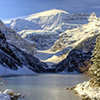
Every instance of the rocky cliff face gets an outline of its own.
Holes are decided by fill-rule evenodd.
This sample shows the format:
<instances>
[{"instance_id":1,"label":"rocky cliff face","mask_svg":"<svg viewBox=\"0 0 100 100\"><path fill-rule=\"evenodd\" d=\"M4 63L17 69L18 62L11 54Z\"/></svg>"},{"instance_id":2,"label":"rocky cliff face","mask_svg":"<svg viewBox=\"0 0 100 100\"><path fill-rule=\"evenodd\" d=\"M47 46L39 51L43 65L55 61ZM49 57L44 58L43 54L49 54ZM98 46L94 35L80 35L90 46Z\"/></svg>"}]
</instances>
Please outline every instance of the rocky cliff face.
<instances>
[{"instance_id":1,"label":"rocky cliff face","mask_svg":"<svg viewBox=\"0 0 100 100\"><path fill-rule=\"evenodd\" d=\"M34 71L32 72L42 73L40 72L45 72L45 68L49 67L44 63L40 62L40 60L34 57L33 56L22 51L16 47L10 44L6 41L6 38L4 34L0 31L0 67L1 69L5 68L16 71L16 73L19 69L20 67L22 71L18 74L22 74L20 73L25 71L23 69L24 66L28 69ZM27 72L26 73L29 71L27 69Z\"/></svg>"},{"instance_id":2,"label":"rocky cliff face","mask_svg":"<svg viewBox=\"0 0 100 100\"><path fill-rule=\"evenodd\" d=\"M56 64L56 68L55 72L66 72L64 73L71 72L77 72L78 73L83 72L88 69L89 66L87 66L91 64L91 62L90 61L93 49L94 49L95 42L98 35L94 35L93 37L88 38L84 40L78 45L73 49L71 50L66 58L67 59L65 59L57 65Z\"/></svg>"},{"instance_id":3,"label":"rocky cliff face","mask_svg":"<svg viewBox=\"0 0 100 100\"><path fill-rule=\"evenodd\" d=\"M6 42L6 38L4 34L0 31L0 62L3 66L8 67L12 69L17 70L17 67L18 65L21 66L21 63L18 57L16 57L16 56L13 52L9 46L10 45Z\"/></svg>"},{"instance_id":4,"label":"rocky cliff face","mask_svg":"<svg viewBox=\"0 0 100 100\"><path fill-rule=\"evenodd\" d=\"M34 54L36 51L35 44L33 43L31 43L27 41L22 38L21 37L21 36L17 34L14 30L9 28L0 20L0 30L4 33L8 43L9 43L17 47L18 48L19 48L23 51L29 54L35 55Z\"/></svg>"},{"instance_id":5,"label":"rocky cliff face","mask_svg":"<svg viewBox=\"0 0 100 100\"><path fill-rule=\"evenodd\" d=\"M80 67L86 67L89 62L90 64L90 60L92 53L91 51L85 52L83 52L79 50L73 49L75 50L73 50L68 54L67 58L57 65L56 70L56 72L63 72L61 71L65 72L69 72L67 73L71 72L75 72L79 73L83 71L81 71L82 68Z\"/></svg>"}]
</instances>

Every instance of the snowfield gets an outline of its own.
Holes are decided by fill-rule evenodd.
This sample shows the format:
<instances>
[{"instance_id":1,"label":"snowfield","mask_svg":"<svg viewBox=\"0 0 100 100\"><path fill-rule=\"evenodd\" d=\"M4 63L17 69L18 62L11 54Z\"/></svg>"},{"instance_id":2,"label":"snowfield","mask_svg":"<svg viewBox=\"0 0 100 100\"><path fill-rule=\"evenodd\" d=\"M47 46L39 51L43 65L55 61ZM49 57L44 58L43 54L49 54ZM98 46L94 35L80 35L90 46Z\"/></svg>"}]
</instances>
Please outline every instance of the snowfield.
<instances>
[{"instance_id":1,"label":"snowfield","mask_svg":"<svg viewBox=\"0 0 100 100\"><path fill-rule=\"evenodd\" d=\"M0 64L0 76L8 76L12 75L10 76L15 75L28 75L37 74L35 72L24 66L21 68L22 67L18 67L18 70L12 70L3 66Z\"/></svg>"},{"instance_id":2,"label":"snowfield","mask_svg":"<svg viewBox=\"0 0 100 100\"><path fill-rule=\"evenodd\" d=\"M35 18L38 18L42 16L43 17L44 16L48 16L55 15L59 13L63 13L70 14L67 12L62 10L52 9L54 10L49 10L42 12L41 12L34 14L31 15L26 18L28 20Z\"/></svg>"},{"instance_id":3,"label":"snowfield","mask_svg":"<svg viewBox=\"0 0 100 100\"><path fill-rule=\"evenodd\" d=\"M61 52L53 52L49 50L43 50L45 51L39 50L37 50L37 52L34 56L41 60L43 62L47 63L50 68L53 64L56 64L60 62L61 60L62 62L62 59L66 58L66 55L60 56L62 55Z\"/></svg>"}]
</instances>

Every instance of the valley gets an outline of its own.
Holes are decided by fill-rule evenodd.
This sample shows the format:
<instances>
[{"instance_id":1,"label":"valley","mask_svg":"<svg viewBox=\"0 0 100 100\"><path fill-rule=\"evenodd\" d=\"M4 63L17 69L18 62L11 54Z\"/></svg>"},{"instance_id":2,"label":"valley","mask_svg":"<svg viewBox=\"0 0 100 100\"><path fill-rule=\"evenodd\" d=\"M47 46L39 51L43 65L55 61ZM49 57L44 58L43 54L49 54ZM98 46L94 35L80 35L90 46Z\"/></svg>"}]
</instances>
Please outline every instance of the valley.
<instances>
[{"instance_id":1,"label":"valley","mask_svg":"<svg viewBox=\"0 0 100 100\"><path fill-rule=\"evenodd\" d=\"M15 49L12 49L12 52L14 52L15 56L18 56L18 58L23 65L28 67L31 70L37 73L47 73L53 70L53 72L58 73L80 73L80 67L82 67L85 63L85 62L90 60L91 58L92 51L94 47L95 46L90 47L90 49L88 45L96 44L95 43L95 37L99 35L100 30L99 28L100 24L100 20L96 15L95 13L89 14L78 13L76 14L71 14L65 11L56 9L52 9L54 10L50 10L30 15L26 17L17 19L14 19L4 24L1 20L0 24L0 28L2 32L5 36L7 42L10 47L13 48L12 46L18 47L17 48L15 53ZM19 49L21 50L19 54ZM16 55L16 51L17 53L19 55Z\"/></svg>"},{"instance_id":2,"label":"valley","mask_svg":"<svg viewBox=\"0 0 100 100\"><path fill-rule=\"evenodd\" d=\"M100 100L100 5L100 0L0 0L0 11L1 9L0 16L0 100Z\"/></svg>"}]
</instances>

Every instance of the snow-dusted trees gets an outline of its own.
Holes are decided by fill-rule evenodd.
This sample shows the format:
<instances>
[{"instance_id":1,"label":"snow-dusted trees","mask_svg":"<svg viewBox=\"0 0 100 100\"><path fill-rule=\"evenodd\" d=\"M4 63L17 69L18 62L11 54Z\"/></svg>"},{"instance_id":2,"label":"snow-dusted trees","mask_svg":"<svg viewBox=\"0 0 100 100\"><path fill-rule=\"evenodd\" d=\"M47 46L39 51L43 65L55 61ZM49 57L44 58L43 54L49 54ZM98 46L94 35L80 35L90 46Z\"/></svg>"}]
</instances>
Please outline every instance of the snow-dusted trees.
<instances>
[{"instance_id":1,"label":"snow-dusted trees","mask_svg":"<svg viewBox=\"0 0 100 100\"><path fill-rule=\"evenodd\" d=\"M91 60L93 63L94 64L90 67L89 72L92 77L90 81L92 84L92 86L100 86L100 35L96 40L96 44L93 52Z\"/></svg>"}]
</instances>

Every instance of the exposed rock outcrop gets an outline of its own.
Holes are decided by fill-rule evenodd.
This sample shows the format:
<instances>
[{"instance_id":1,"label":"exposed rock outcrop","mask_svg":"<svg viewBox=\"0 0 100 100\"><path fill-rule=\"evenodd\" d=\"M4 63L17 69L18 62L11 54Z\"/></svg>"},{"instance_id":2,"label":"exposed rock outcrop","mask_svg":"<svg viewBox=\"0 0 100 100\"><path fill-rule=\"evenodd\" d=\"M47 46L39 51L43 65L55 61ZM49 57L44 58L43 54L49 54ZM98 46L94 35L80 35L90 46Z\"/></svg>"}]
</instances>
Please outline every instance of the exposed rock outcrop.
<instances>
[{"instance_id":1,"label":"exposed rock outcrop","mask_svg":"<svg viewBox=\"0 0 100 100\"><path fill-rule=\"evenodd\" d=\"M90 60L92 53L91 51L85 52L79 51L81 50L74 50L76 49L72 50L68 55L67 58L57 65L56 70L56 72L63 72L61 71L68 72L76 72L80 73L81 72L80 67L87 66L85 63L86 61L90 61Z\"/></svg>"},{"instance_id":2,"label":"exposed rock outcrop","mask_svg":"<svg viewBox=\"0 0 100 100\"><path fill-rule=\"evenodd\" d=\"M45 72L45 68L48 67L47 64L46 64L42 62L38 59L29 54L26 53L22 51L16 47L10 44L6 41L6 38L4 34L0 31L0 64L3 65L1 66L12 70L16 70L17 71L19 67L23 68L23 66L25 66L29 69L33 71L38 73ZM21 74L20 72L19 74Z\"/></svg>"},{"instance_id":3,"label":"exposed rock outcrop","mask_svg":"<svg viewBox=\"0 0 100 100\"><path fill-rule=\"evenodd\" d=\"M6 39L8 43L13 45L25 52L29 54L35 55L33 54L36 53L36 50L34 42L33 44L28 41L27 41L22 38L21 37L21 36L17 34L14 30L9 28L0 20L0 29L5 35Z\"/></svg>"},{"instance_id":4,"label":"exposed rock outcrop","mask_svg":"<svg viewBox=\"0 0 100 100\"><path fill-rule=\"evenodd\" d=\"M93 49L94 49L95 41L98 35L94 35L94 36L87 39L83 41L75 47L75 48L71 50L66 58L67 59L65 59L57 65L56 64L56 68L55 72L75 72L79 73L84 71L88 69L89 66L87 66L91 64L91 62L90 61Z\"/></svg>"}]
</instances>

